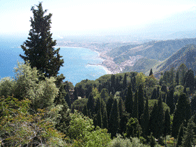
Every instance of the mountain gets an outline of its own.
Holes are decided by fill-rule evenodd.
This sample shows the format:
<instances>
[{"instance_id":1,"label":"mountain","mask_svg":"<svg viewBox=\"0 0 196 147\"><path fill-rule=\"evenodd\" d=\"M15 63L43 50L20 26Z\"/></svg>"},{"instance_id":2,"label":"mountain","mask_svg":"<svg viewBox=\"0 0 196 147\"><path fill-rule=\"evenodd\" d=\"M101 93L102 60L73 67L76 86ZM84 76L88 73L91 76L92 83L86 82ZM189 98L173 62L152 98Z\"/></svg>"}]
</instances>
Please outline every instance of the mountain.
<instances>
[{"instance_id":1,"label":"mountain","mask_svg":"<svg viewBox=\"0 0 196 147\"><path fill-rule=\"evenodd\" d=\"M196 71L196 45L187 45L185 46L180 49L175 53L168 58L157 65L153 67L154 75L156 76L160 74L160 73L170 69L172 67L174 67L176 70L180 65L180 64L184 63L187 67L189 70L190 68L194 71Z\"/></svg>"},{"instance_id":2,"label":"mountain","mask_svg":"<svg viewBox=\"0 0 196 147\"><path fill-rule=\"evenodd\" d=\"M188 39L181 39L169 40L153 41L141 44L132 45L128 45L119 47L113 49L109 52L107 54L108 56L113 57L115 62L117 63L122 62L129 59L131 55L132 56L136 56L139 55L146 58L158 60L162 61L169 57L178 50L184 46L188 44L196 44L196 38L192 38Z\"/></svg>"},{"instance_id":3,"label":"mountain","mask_svg":"<svg viewBox=\"0 0 196 147\"><path fill-rule=\"evenodd\" d=\"M117 65L122 69L123 69L123 72L134 71L148 73L151 68L160 62L161 62L167 59L173 54L177 52L180 49L184 47L188 44L196 44L196 38L188 38L184 39L166 40L155 41L151 41L146 43L138 44L133 44L123 45L119 47L114 48L107 53L107 56L110 56ZM129 63L133 63L131 64L126 64L126 66L122 66L124 62ZM169 63L168 61L167 66Z\"/></svg>"}]
</instances>

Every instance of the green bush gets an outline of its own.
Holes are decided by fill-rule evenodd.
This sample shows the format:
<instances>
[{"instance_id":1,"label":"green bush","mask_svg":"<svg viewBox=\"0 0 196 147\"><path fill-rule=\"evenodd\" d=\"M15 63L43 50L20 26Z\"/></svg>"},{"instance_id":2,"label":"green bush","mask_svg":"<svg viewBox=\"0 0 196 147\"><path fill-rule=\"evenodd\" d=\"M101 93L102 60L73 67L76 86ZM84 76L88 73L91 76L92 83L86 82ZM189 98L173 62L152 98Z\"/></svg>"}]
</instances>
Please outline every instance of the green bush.
<instances>
[{"instance_id":1,"label":"green bush","mask_svg":"<svg viewBox=\"0 0 196 147\"><path fill-rule=\"evenodd\" d=\"M150 147L147 145L145 145L141 143L140 139L135 137L133 138L128 139L128 138L123 139L121 135L117 135L117 138L113 139L110 144L109 147Z\"/></svg>"}]
</instances>

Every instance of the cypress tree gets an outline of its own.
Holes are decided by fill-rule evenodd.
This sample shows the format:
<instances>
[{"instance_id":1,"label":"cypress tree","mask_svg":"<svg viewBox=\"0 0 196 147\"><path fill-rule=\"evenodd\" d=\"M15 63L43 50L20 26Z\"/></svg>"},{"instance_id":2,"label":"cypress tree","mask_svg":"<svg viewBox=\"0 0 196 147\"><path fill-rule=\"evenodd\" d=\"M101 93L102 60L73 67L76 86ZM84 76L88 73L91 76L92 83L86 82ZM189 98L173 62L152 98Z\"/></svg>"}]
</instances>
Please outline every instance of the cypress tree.
<instances>
[{"instance_id":1,"label":"cypress tree","mask_svg":"<svg viewBox=\"0 0 196 147\"><path fill-rule=\"evenodd\" d=\"M150 70L149 76L153 75L152 68Z\"/></svg>"},{"instance_id":2,"label":"cypress tree","mask_svg":"<svg viewBox=\"0 0 196 147\"><path fill-rule=\"evenodd\" d=\"M144 111L144 96L143 92L142 85L139 86L138 97L138 113L139 121L140 123L140 118Z\"/></svg>"},{"instance_id":3,"label":"cypress tree","mask_svg":"<svg viewBox=\"0 0 196 147\"><path fill-rule=\"evenodd\" d=\"M71 103L69 93L67 93L65 97L65 101L66 101L70 109L71 107Z\"/></svg>"},{"instance_id":4,"label":"cypress tree","mask_svg":"<svg viewBox=\"0 0 196 147\"><path fill-rule=\"evenodd\" d=\"M182 140L182 146L185 147L192 147L190 146L195 145L195 137L194 130L193 130L195 126L195 122L194 124L193 119L192 117L188 122L188 125L186 129L185 128L185 132Z\"/></svg>"},{"instance_id":5,"label":"cypress tree","mask_svg":"<svg viewBox=\"0 0 196 147\"><path fill-rule=\"evenodd\" d=\"M43 10L42 3L39 3L36 10L33 6L31 10L33 13L33 18L32 16L30 20L31 24L31 28L29 32L29 35L28 40L25 41L21 47L23 50L25 55L24 56L20 54L20 57L25 61L30 61L31 68L36 67L41 73L45 73L45 77L49 77L53 76L56 77L61 66L63 66L64 61L60 55L59 53L60 49L61 48L59 48L55 50L54 46L56 45L56 40L52 40L52 33L50 32L51 26L51 20L52 14L50 13L47 15L44 14L48 11L47 10Z\"/></svg>"},{"instance_id":6,"label":"cypress tree","mask_svg":"<svg viewBox=\"0 0 196 147\"><path fill-rule=\"evenodd\" d=\"M182 140L184 132L184 125L183 122L180 126L178 135L176 147L178 147L182 145Z\"/></svg>"},{"instance_id":7,"label":"cypress tree","mask_svg":"<svg viewBox=\"0 0 196 147\"><path fill-rule=\"evenodd\" d=\"M185 86L186 88L189 87L191 92L193 92L194 88L194 73L192 69L189 69L187 72L185 79Z\"/></svg>"},{"instance_id":8,"label":"cypress tree","mask_svg":"<svg viewBox=\"0 0 196 147\"><path fill-rule=\"evenodd\" d=\"M176 74L176 81L175 81L178 86L179 84L179 71L177 71Z\"/></svg>"},{"instance_id":9,"label":"cypress tree","mask_svg":"<svg viewBox=\"0 0 196 147\"><path fill-rule=\"evenodd\" d=\"M110 96L109 100L108 100L106 105L108 117L108 121L109 119L109 118L112 107L114 100L113 95L110 95Z\"/></svg>"},{"instance_id":10,"label":"cypress tree","mask_svg":"<svg viewBox=\"0 0 196 147\"><path fill-rule=\"evenodd\" d=\"M170 127L170 115L168 110L168 108L165 112L164 126L164 135L166 138L166 135L169 135L171 130Z\"/></svg>"},{"instance_id":11,"label":"cypress tree","mask_svg":"<svg viewBox=\"0 0 196 147\"><path fill-rule=\"evenodd\" d=\"M133 118L137 118L138 120L138 93L136 89L133 105L133 108L132 113L133 111L132 116Z\"/></svg>"},{"instance_id":12,"label":"cypress tree","mask_svg":"<svg viewBox=\"0 0 196 147\"><path fill-rule=\"evenodd\" d=\"M89 116L88 112L87 105L85 105L82 112L85 116Z\"/></svg>"},{"instance_id":13,"label":"cypress tree","mask_svg":"<svg viewBox=\"0 0 196 147\"><path fill-rule=\"evenodd\" d=\"M149 118L150 120L149 115L149 111L148 102L148 98L146 98L146 101L144 110L144 114L142 115L141 124L143 135L146 139L149 134Z\"/></svg>"},{"instance_id":14,"label":"cypress tree","mask_svg":"<svg viewBox=\"0 0 196 147\"><path fill-rule=\"evenodd\" d=\"M128 118L128 116L125 110L124 102L123 101L121 97L119 100L119 104L118 102L119 106L119 112L120 122L120 126L119 133L123 134L121 133L125 132L126 128L126 124L128 120L127 116Z\"/></svg>"},{"instance_id":15,"label":"cypress tree","mask_svg":"<svg viewBox=\"0 0 196 147\"><path fill-rule=\"evenodd\" d=\"M180 126L184 121L186 118L187 117L188 119L188 116L185 116L188 114L185 114L189 111L186 110L188 105L188 100L185 94L183 94L185 93L181 94L178 100L178 102L176 106L176 109L174 113L173 121L172 132L172 136L175 138L177 138L178 133Z\"/></svg>"},{"instance_id":16,"label":"cypress tree","mask_svg":"<svg viewBox=\"0 0 196 147\"><path fill-rule=\"evenodd\" d=\"M123 88L124 90L127 86L127 76L125 72L123 82Z\"/></svg>"},{"instance_id":17,"label":"cypress tree","mask_svg":"<svg viewBox=\"0 0 196 147\"><path fill-rule=\"evenodd\" d=\"M191 98L191 106L192 114L196 113L196 96L193 96L192 100Z\"/></svg>"},{"instance_id":18,"label":"cypress tree","mask_svg":"<svg viewBox=\"0 0 196 147\"><path fill-rule=\"evenodd\" d=\"M155 87L152 93L151 98L152 99L156 99L157 98L157 94L156 89Z\"/></svg>"},{"instance_id":19,"label":"cypress tree","mask_svg":"<svg viewBox=\"0 0 196 147\"><path fill-rule=\"evenodd\" d=\"M174 93L173 87L171 90L170 88L169 95L168 93L166 103L170 108L170 114L172 114L173 113L175 108L174 101L174 95L173 97Z\"/></svg>"},{"instance_id":20,"label":"cypress tree","mask_svg":"<svg viewBox=\"0 0 196 147\"><path fill-rule=\"evenodd\" d=\"M77 100L78 98L78 94L77 89L78 88L74 87L73 97L74 97L73 101Z\"/></svg>"},{"instance_id":21,"label":"cypress tree","mask_svg":"<svg viewBox=\"0 0 196 147\"><path fill-rule=\"evenodd\" d=\"M117 101L115 98L114 100L110 114L109 121L109 126L108 130L111 134L112 139L116 134L117 133L119 132L120 123L119 110L117 103Z\"/></svg>"},{"instance_id":22,"label":"cypress tree","mask_svg":"<svg viewBox=\"0 0 196 147\"><path fill-rule=\"evenodd\" d=\"M159 130L157 122L157 118L159 117L158 114L158 108L157 103L155 103L152 111L150 115L150 120L149 125L150 123L149 128L150 126L150 132L152 132L154 137L158 138L158 134Z\"/></svg>"},{"instance_id":23,"label":"cypress tree","mask_svg":"<svg viewBox=\"0 0 196 147\"><path fill-rule=\"evenodd\" d=\"M162 136L163 132L164 127L163 129L164 122L163 124L164 117L163 108L162 99L163 98L159 97L158 106L158 110L157 114L158 112L157 122L157 126L159 129L159 131L157 133L157 138L161 138L159 137Z\"/></svg>"},{"instance_id":24,"label":"cypress tree","mask_svg":"<svg viewBox=\"0 0 196 147\"><path fill-rule=\"evenodd\" d=\"M108 90L105 88L104 87L101 91L101 97L106 103L109 97Z\"/></svg>"},{"instance_id":25,"label":"cypress tree","mask_svg":"<svg viewBox=\"0 0 196 147\"><path fill-rule=\"evenodd\" d=\"M89 113L89 117L92 117L94 112L94 100L93 95L94 94L90 93L89 96L87 103L87 108Z\"/></svg>"},{"instance_id":26,"label":"cypress tree","mask_svg":"<svg viewBox=\"0 0 196 147\"><path fill-rule=\"evenodd\" d=\"M133 106L133 98L131 86L129 84L127 95L125 98L125 109L128 113L132 114Z\"/></svg>"},{"instance_id":27,"label":"cypress tree","mask_svg":"<svg viewBox=\"0 0 196 147\"><path fill-rule=\"evenodd\" d=\"M102 112L102 116L103 128L108 128L108 116L106 108L106 105L104 101L103 100L104 103L102 105L102 110L101 108Z\"/></svg>"},{"instance_id":28,"label":"cypress tree","mask_svg":"<svg viewBox=\"0 0 196 147\"><path fill-rule=\"evenodd\" d=\"M113 86L114 88L116 84L115 83L115 75L112 74L111 77L111 89Z\"/></svg>"},{"instance_id":29,"label":"cypress tree","mask_svg":"<svg viewBox=\"0 0 196 147\"><path fill-rule=\"evenodd\" d=\"M101 128L103 128L103 124L102 119L101 109L99 109L97 115L97 125Z\"/></svg>"}]
</instances>

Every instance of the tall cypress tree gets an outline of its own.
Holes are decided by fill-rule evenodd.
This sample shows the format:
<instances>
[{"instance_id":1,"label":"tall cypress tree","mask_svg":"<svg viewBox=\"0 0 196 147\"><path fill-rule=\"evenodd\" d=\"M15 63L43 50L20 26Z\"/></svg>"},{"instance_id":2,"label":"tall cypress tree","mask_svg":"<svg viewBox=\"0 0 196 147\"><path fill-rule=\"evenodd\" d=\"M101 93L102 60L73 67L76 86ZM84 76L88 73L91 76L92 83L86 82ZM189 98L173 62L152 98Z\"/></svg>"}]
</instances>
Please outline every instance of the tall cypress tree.
<instances>
[{"instance_id":1,"label":"tall cypress tree","mask_svg":"<svg viewBox=\"0 0 196 147\"><path fill-rule=\"evenodd\" d=\"M182 141L182 146L185 147L192 147L190 146L195 145L195 136L194 131L195 123L193 122L193 118L192 118L188 121L188 125L185 131Z\"/></svg>"},{"instance_id":2,"label":"tall cypress tree","mask_svg":"<svg viewBox=\"0 0 196 147\"><path fill-rule=\"evenodd\" d=\"M192 114L196 113L196 96L193 96L192 100L191 98L191 106Z\"/></svg>"},{"instance_id":3,"label":"tall cypress tree","mask_svg":"<svg viewBox=\"0 0 196 147\"><path fill-rule=\"evenodd\" d=\"M138 113L139 121L140 123L140 118L144 111L144 95L142 87L142 85L139 86L138 97Z\"/></svg>"},{"instance_id":4,"label":"tall cypress tree","mask_svg":"<svg viewBox=\"0 0 196 147\"><path fill-rule=\"evenodd\" d=\"M174 92L173 87L171 90L170 88L169 94L168 92L166 103L170 108L170 114L172 114L173 113L175 108L174 101Z\"/></svg>"},{"instance_id":5,"label":"tall cypress tree","mask_svg":"<svg viewBox=\"0 0 196 147\"><path fill-rule=\"evenodd\" d=\"M150 70L149 76L153 75L152 68Z\"/></svg>"},{"instance_id":6,"label":"tall cypress tree","mask_svg":"<svg viewBox=\"0 0 196 147\"><path fill-rule=\"evenodd\" d=\"M65 101L66 101L70 109L71 107L71 103L69 93L67 93L65 97Z\"/></svg>"},{"instance_id":7,"label":"tall cypress tree","mask_svg":"<svg viewBox=\"0 0 196 147\"><path fill-rule=\"evenodd\" d=\"M92 92L91 94L90 92L89 97L87 103L87 107L89 115L89 117L93 117L92 116L94 112L94 108L95 110L94 105L94 100Z\"/></svg>"},{"instance_id":8,"label":"tall cypress tree","mask_svg":"<svg viewBox=\"0 0 196 147\"><path fill-rule=\"evenodd\" d=\"M164 117L163 108L162 99L163 98L159 97L158 106L158 110L157 114L158 112L157 123L157 127L159 128L159 132L158 130L157 134L158 139L161 135L162 137L164 126L163 128L164 122L163 124Z\"/></svg>"},{"instance_id":9,"label":"tall cypress tree","mask_svg":"<svg viewBox=\"0 0 196 147\"><path fill-rule=\"evenodd\" d=\"M171 130L170 127L170 115L168 110L168 108L165 112L164 126L164 135L166 138L166 135L169 135Z\"/></svg>"},{"instance_id":10,"label":"tall cypress tree","mask_svg":"<svg viewBox=\"0 0 196 147\"><path fill-rule=\"evenodd\" d=\"M137 118L138 120L138 94L137 90L136 90L134 98L133 106L133 110L131 111L133 112L132 115L133 118Z\"/></svg>"},{"instance_id":11,"label":"tall cypress tree","mask_svg":"<svg viewBox=\"0 0 196 147\"><path fill-rule=\"evenodd\" d=\"M146 100L144 111L144 114L142 115L141 124L143 135L145 138L149 135L149 118L150 120L149 114L148 99L147 97Z\"/></svg>"},{"instance_id":12,"label":"tall cypress tree","mask_svg":"<svg viewBox=\"0 0 196 147\"><path fill-rule=\"evenodd\" d=\"M112 107L114 100L113 95L110 95L110 97L106 104L107 111L108 117L108 121L109 119L109 118Z\"/></svg>"},{"instance_id":13,"label":"tall cypress tree","mask_svg":"<svg viewBox=\"0 0 196 147\"><path fill-rule=\"evenodd\" d=\"M109 126L108 130L111 134L111 137L113 137L117 134L115 133L118 133L120 125L120 124L119 109L117 104L117 100L115 99L113 104L112 107L110 114L109 120L109 124L108 128Z\"/></svg>"},{"instance_id":14,"label":"tall cypress tree","mask_svg":"<svg viewBox=\"0 0 196 147\"><path fill-rule=\"evenodd\" d=\"M119 104L118 102L119 106L119 112L120 122L120 126L119 133L121 133L125 132L126 128L126 124L128 120L128 116L125 110L124 102L123 101L121 97L119 100Z\"/></svg>"},{"instance_id":15,"label":"tall cypress tree","mask_svg":"<svg viewBox=\"0 0 196 147\"><path fill-rule=\"evenodd\" d=\"M184 132L184 124L182 123L179 129L179 131L177 141L176 147L180 147L178 146L182 145L182 140Z\"/></svg>"},{"instance_id":16,"label":"tall cypress tree","mask_svg":"<svg viewBox=\"0 0 196 147\"><path fill-rule=\"evenodd\" d=\"M155 87L152 93L151 98L152 99L156 99L157 97L157 92Z\"/></svg>"},{"instance_id":17,"label":"tall cypress tree","mask_svg":"<svg viewBox=\"0 0 196 147\"><path fill-rule=\"evenodd\" d=\"M127 76L125 72L123 82L123 88L124 90L127 86Z\"/></svg>"},{"instance_id":18,"label":"tall cypress tree","mask_svg":"<svg viewBox=\"0 0 196 147\"><path fill-rule=\"evenodd\" d=\"M158 114L158 108L157 103L155 103L152 111L150 115L150 120L149 125L150 123L149 128L150 126L150 132L152 132L154 137L158 138L158 134L159 130L157 123L157 118L159 117Z\"/></svg>"},{"instance_id":19,"label":"tall cypress tree","mask_svg":"<svg viewBox=\"0 0 196 147\"><path fill-rule=\"evenodd\" d=\"M56 77L61 66L63 66L64 61L60 55L59 52L60 48L59 48L55 50L54 46L56 45L56 40L52 40L52 33L50 32L51 26L51 20L52 14L50 13L47 15L44 14L48 11L47 10L43 10L42 3L39 3L36 10L33 6L31 9L32 13L33 11L33 16L30 20L31 24L31 28L29 32L29 35L28 40L25 41L21 47L23 50L25 55L24 56L20 54L20 56L24 61L28 61L29 59L31 67L36 67L41 73L45 73L45 77L49 77L53 76Z\"/></svg>"},{"instance_id":20,"label":"tall cypress tree","mask_svg":"<svg viewBox=\"0 0 196 147\"><path fill-rule=\"evenodd\" d=\"M77 89L78 88L74 87L73 97L74 97L73 101L77 100L78 98L78 94Z\"/></svg>"},{"instance_id":21,"label":"tall cypress tree","mask_svg":"<svg viewBox=\"0 0 196 147\"><path fill-rule=\"evenodd\" d=\"M176 106L176 109L174 113L173 121L172 132L172 136L176 138L177 138L178 133L180 126L184 121L184 120L188 119L188 117L190 116L186 116L188 114L189 115L188 112L187 108L188 104L188 99L184 93L182 94L181 94L178 100L178 102ZM185 122L186 124L186 121Z\"/></svg>"},{"instance_id":22,"label":"tall cypress tree","mask_svg":"<svg viewBox=\"0 0 196 147\"><path fill-rule=\"evenodd\" d=\"M108 116L105 102L102 100L103 103L102 104L101 110L102 114L102 116L103 128L108 128Z\"/></svg>"},{"instance_id":23,"label":"tall cypress tree","mask_svg":"<svg viewBox=\"0 0 196 147\"><path fill-rule=\"evenodd\" d=\"M128 86L128 91L126 96L125 99L125 109L128 113L132 114L133 106L133 97L132 92L131 85Z\"/></svg>"}]
</instances>

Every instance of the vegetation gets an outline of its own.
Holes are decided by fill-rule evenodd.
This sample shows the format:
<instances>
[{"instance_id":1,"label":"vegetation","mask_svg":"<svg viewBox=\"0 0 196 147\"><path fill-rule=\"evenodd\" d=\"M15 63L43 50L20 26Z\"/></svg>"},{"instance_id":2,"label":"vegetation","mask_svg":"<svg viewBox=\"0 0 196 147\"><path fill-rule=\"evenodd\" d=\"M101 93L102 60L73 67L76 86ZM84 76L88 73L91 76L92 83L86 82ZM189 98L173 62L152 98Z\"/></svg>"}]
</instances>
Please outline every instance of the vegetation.
<instances>
[{"instance_id":1,"label":"vegetation","mask_svg":"<svg viewBox=\"0 0 196 147\"><path fill-rule=\"evenodd\" d=\"M41 37L36 38L39 33L33 31L42 29L35 25L37 17L48 20L49 26L51 14L45 17L39 17L45 13L40 2L38 10L32 9L36 20L31 19L32 26L37 28L30 30L31 41L26 41L26 45L30 49L25 49L27 53L31 53L24 64L18 63L18 67L15 70L15 79L6 78L0 79L0 146L46 146L79 147L97 147L101 146L108 147L114 147L118 146L123 147L133 146L135 147L152 146L190 146L195 145L196 121L195 109L196 89L196 81L193 70L186 67L186 64L181 64L178 69L173 68L162 73L159 80L155 78L152 68L147 76L142 73L132 72L108 75L103 76L94 81L88 80L83 80L74 87L68 82L63 82L64 75L56 76L61 65L60 55L55 51L50 54L57 53L58 60L58 64L55 68L53 65L41 68L32 61L32 55L36 54L40 46L44 45L44 41L42 37L48 37L48 52L52 51L55 41L51 41L51 34L48 27L47 33ZM42 40L39 45L31 48L27 45ZM50 56L49 61L57 61L54 57ZM52 71L54 67L57 71ZM24 44L23 49L26 48Z\"/></svg>"}]
</instances>

